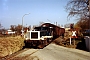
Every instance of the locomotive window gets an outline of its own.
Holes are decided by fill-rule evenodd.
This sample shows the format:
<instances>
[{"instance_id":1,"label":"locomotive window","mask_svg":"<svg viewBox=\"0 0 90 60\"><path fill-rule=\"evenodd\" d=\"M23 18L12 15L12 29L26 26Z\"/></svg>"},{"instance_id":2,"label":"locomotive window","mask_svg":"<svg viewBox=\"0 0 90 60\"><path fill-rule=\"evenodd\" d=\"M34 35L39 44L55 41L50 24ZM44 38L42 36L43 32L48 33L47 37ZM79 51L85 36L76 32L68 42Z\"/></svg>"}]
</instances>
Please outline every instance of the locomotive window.
<instances>
[{"instance_id":1,"label":"locomotive window","mask_svg":"<svg viewBox=\"0 0 90 60\"><path fill-rule=\"evenodd\" d=\"M41 30L48 30L48 27L41 27Z\"/></svg>"}]
</instances>

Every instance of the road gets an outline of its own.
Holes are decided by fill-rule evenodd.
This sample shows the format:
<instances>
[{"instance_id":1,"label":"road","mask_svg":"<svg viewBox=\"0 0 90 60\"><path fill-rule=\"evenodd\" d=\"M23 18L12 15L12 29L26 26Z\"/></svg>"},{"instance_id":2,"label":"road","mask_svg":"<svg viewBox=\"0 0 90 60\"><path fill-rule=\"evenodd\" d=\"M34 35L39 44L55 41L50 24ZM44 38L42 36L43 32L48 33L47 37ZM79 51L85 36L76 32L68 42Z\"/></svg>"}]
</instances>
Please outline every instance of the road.
<instances>
[{"instance_id":1,"label":"road","mask_svg":"<svg viewBox=\"0 0 90 60\"><path fill-rule=\"evenodd\" d=\"M39 60L90 60L90 53L88 52L83 51L75 49L67 48L53 44L50 44L50 45L46 47L42 50L41 50L36 53L35 53L32 55L30 56L35 56L39 58Z\"/></svg>"},{"instance_id":2,"label":"road","mask_svg":"<svg viewBox=\"0 0 90 60\"><path fill-rule=\"evenodd\" d=\"M8 60L90 60L90 52L86 52L86 51L79 50L72 48L68 48L60 46L53 44L51 44L42 49L27 49L27 48L23 50L24 51L17 53L19 54L15 54L15 57L13 54L13 56L5 57L7 58L2 58L2 60L5 60L3 59Z\"/></svg>"}]
</instances>

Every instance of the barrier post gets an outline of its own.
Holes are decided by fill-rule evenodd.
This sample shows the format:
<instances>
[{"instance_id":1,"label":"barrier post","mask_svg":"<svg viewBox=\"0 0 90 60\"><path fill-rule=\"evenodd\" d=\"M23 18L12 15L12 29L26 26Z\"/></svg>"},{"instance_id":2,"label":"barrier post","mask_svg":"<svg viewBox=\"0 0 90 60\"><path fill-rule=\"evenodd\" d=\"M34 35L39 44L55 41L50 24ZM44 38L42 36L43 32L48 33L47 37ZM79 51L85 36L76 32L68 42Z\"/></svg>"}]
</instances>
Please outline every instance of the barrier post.
<instances>
[{"instance_id":1,"label":"barrier post","mask_svg":"<svg viewBox=\"0 0 90 60\"><path fill-rule=\"evenodd\" d=\"M70 46L71 44L71 36L70 38Z\"/></svg>"},{"instance_id":2,"label":"barrier post","mask_svg":"<svg viewBox=\"0 0 90 60\"><path fill-rule=\"evenodd\" d=\"M75 37L74 39L74 49L75 47Z\"/></svg>"}]
</instances>

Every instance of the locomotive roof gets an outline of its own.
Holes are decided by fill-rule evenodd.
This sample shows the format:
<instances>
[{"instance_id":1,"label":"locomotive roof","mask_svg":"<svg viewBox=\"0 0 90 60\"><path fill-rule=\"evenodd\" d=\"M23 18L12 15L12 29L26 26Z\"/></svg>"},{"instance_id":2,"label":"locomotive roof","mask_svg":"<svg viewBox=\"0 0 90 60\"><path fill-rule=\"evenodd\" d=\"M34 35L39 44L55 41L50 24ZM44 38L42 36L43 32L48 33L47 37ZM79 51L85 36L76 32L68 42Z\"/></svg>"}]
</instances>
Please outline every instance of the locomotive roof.
<instances>
[{"instance_id":1,"label":"locomotive roof","mask_svg":"<svg viewBox=\"0 0 90 60\"><path fill-rule=\"evenodd\" d=\"M57 27L61 28L59 26L49 23L44 23L43 25L42 23L42 27L44 25L51 27Z\"/></svg>"},{"instance_id":2,"label":"locomotive roof","mask_svg":"<svg viewBox=\"0 0 90 60\"><path fill-rule=\"evenodd\" d=\"M42 28L44 26L40 26L38 27L34 27L37 28ZM44 27L47 28L49 27Z\"/></svg>"}]
</instances>

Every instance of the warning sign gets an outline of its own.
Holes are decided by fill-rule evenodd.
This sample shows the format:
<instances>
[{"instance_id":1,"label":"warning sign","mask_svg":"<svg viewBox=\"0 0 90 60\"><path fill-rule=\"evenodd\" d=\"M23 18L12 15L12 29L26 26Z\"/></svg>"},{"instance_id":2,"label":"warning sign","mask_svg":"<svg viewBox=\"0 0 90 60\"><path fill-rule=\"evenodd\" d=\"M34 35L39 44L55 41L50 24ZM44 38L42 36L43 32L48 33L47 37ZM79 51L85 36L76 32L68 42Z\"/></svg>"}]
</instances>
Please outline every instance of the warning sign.
<instances>
[{"instance_id":1,"label":"warning sign","mask_svg":"<svg viewBox=\"0 0 90 60\"><path fill-rule=\"evenodd\" d=\"M71 38L77 38L76 33L76 31L72 31L72 35Z\"/></svg>"}]
</instances>

